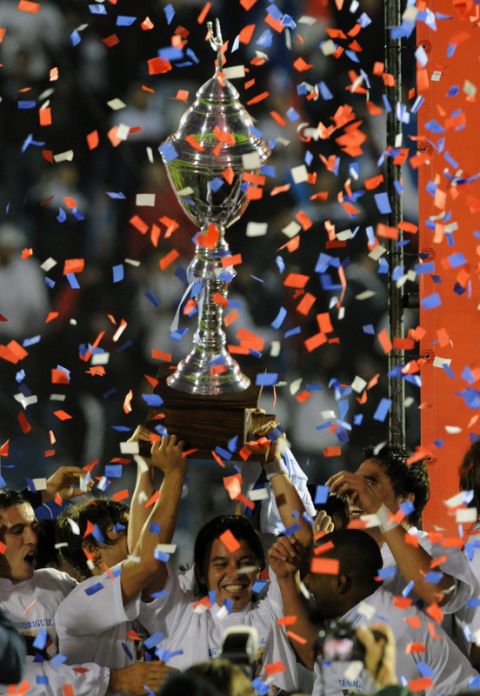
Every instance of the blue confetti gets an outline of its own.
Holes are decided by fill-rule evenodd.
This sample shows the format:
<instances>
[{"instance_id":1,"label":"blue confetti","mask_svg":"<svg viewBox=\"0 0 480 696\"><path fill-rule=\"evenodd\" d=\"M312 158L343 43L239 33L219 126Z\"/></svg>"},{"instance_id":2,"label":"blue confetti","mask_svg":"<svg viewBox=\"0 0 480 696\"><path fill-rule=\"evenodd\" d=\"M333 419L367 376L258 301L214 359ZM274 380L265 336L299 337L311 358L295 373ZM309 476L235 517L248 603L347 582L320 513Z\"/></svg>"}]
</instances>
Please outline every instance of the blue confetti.
<instances>
[{"instance_id":1,"label":"blue confetti","mask_svg":"<svg viewBox=\"0 0 480 696\"><path fill-rule=\"evenodd\" d=\"M119 264L112 267L113 283L117 283L123 281L124 279L124 268L123 264Z\"/></svg>"},{"instance_id":2,"label":"blue confetti","mask_svg":"<svg viewBox=\"0 0 480 696\"><path fill-rule=\"evenodd\" d=\"M178 153L172 143L167 141L162 144L158 149L160 153L166 162L170 162L178 157Z\"/></svg>"},{"instance_id":3,"label":"blue confetti","mask_svg":"<svg viewBox=\"0 0 480 696\"><path fill-rule=\"evenodd\" d=\"M216 446L214 451L222 458L224 459L231 460L232 456L232 452L223 448L219 446Z\"/></svg>"},{"instance_id":4,"label":"blue confetti","mask_svg":"<svg viewBox=\"0 0 480 696\"><path fill-rule=\"evenodd\" d=\"M81 41L81 37L79 32L75 29L70 35L70 39L73 46L77 46Z\"/></svg>"},{"instance_id":5,"label":"blue confetti","mask_svg":"<svg viewBox=\"0 0 480 696\"><path fill-rule=\"evenodd\" d=\"M110 465L105 465L105 476L108 478L121 478L122 476L122 471L123 469L121 464L108 464Z\"/></svg>"},{"instance_id":6,"label":"blue confetti","mask_svg":"<svg viewBox=\"0 0 480 696\"><path fill-rule=\"evenodd\" d=\"M118 15L116 21L116 25L119 26L130 26L134 24L137 19L138 18L134 16L130 16Z\"/></svg>"},{"instance_id":7,"label":"blue confetti","mask_svg":"<svg viewBox=\"0 0 480 696\"><path fill-rule=\"evenodd\" d=\"M256 382L255 382L257 386L274 386L278 381L278 377L279 377L278 373L260 373L256 375Z\"/></svg>"},{"instance_id":8,"label":"blue confetti","mask_svg":"<svg viewBox=\"0 0 480 696\"><path fill-rule=\"evenodd\" d=\"M422 298L421 300L421 304L424 309L433 309L438 307L442 305L442 302L439 294L435 292Z\"/></svg>"},{"instance_id":9,"label":"blue confetti","mask_svg":"<svg viewBox=\"0 0 480 696\"><path fill-rule=\"evenodd\" d=\"M98 15L107 15L107 11L105 6L100 4L96 4L94 5L89 5L89 10L91 14Z\"/></svg>"},{"instance_id":10,"label":"blue confetti","mask_svg":"<svg viewBox=\"0 0 480 696\"><path fill-rule=\"evenodd\" d=\"M387 192L381 192L374 195L375 203L380 213L387 215L391 213L392 211Z\"/></svg>"},{"instance_id":11,"label":"blue confetti","mask_svg":"<svg viewBox=\"0 0 480 696\"><path fill-rule=\"evenodd\" d=\"M159 307L161 303L159 299L153 291L153 290L150 289L145 292L145 296L155 307Z\"/></svg>"},{"instance_id":12,"label":"blue confetti","mask_svg":"<svg viewBox=\"0 0 480 696\"><path fill-rule=\"evenodd\" d=\"M329 492L329 487L325 485L317 485L316 487L314 503L316 505L320 505L326 503L328 498Z\"/></svg>"},{"instance_id":13,"label":"blue confetti","mask_svg":"<svg viewBox=\"0 0 480 696\"><path fill-rule=\"evenodd\" d=\"M161 407L164 403L162 398L159 394L155 394L151 393L153 394L143 394L141 395L143 400L151 407Z\"/></svg>"},{"instance_id":14,"label":"blue confetti","mask_svg":"<svg viewBox=\"0 0 480 696\"><path fill-rule=\"evenodd\" d=\"M287 309L281 306L276 317L271 323L271 327L275 329L279 329L282 325L287 315Z\"/></svg>"},{"instance_id":15,"label":"blue confetti","mask_svg":"<svg viewBox=\"0 0 480 696\"><path fill-rule=\"evenodd\" d=\"M49 664L54 667L57 667L67 661L67 656L62 653L58 653L50 660Z\"/></svg>"},{"instance_id":16,"label":"blue confetti","mask_svg":"<svg viewBox=\"0 0 480 696\"><path fill-rule=\"evenodd\" d=\"M163 8L163 9L166 19L168 25L171 23L175 15L175 10L172 4L170 3Z\"/></svg>"},{"instance_id":17,"label":"blue confetti","mask_svg":"<svg viewBox=\"0 0 480 696\"><path fill-rule=\"evenodd\" d=\"M380 422L384 422L384 421L388 414L391 407L391 400L386 398L382 398L374 414L373 419Z\"/></svg>"},{"instance_id":18,"label":"blue confetti","mask_svg":"<svg viewBox=\"0 0 480 696\"><path fill-rule=\"evenodd\" d=\"M147 649L151 649L153 648L165 638L164 634L160 631L158 631L143 641L143 643Z\"/></svg>"},{"instance_id":19,"label":"blue confetti","mask_svg":"<svg viewBox=\"0 0 480 696\"><path fill-rule=\"evenodd\" d=\"M42 629L41 629L35 638L33 645L36 649L42 650L45 648L48 638L48 634L46 630Z\"/></svg>"},{"instance_id":20,"label":"blue confetti","mask_svg":"<svg viewBox=\"0 0 480 696\"><path fill-rule=\"evenodd\" d=\"M68 273L67 275L66 273L66 278L69 284L72 289L76 290L80 289L80 285L76 276L74 273Z\"/></svg>"}]
</instances>

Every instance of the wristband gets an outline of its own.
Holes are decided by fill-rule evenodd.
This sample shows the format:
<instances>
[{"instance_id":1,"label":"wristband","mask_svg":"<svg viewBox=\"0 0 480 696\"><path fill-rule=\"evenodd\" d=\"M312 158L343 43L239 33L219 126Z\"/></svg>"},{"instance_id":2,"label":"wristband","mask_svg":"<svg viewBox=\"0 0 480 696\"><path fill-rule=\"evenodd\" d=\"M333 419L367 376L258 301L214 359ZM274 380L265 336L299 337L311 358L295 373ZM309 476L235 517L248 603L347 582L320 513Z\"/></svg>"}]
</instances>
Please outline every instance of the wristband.
<instances>
[{"instance_id":1,"label":"wristband","mask_svg":"<svg viewBox=\"0 0 480 696\"><path fill-rule=\"evenodd\" d=\"M264 471L266 475L267 481L270 482L274 476L281 474L288 475L288 472L281 458L276 458L272 460L265 462L262 466Z\"/></svg>"},{"instance_id":2,"label":"wristband","mask_svg":"<svg viewBox=\"0 0 480 696\"><path fill-rule=\"evenodd\" d=\"M383 504L382 504L375 514L377 516L379 523L379 527L382 533L388 532L398 526L396 522L392 522L391 519L392 514L390 510Z\"/></svg>"}]
</instances>

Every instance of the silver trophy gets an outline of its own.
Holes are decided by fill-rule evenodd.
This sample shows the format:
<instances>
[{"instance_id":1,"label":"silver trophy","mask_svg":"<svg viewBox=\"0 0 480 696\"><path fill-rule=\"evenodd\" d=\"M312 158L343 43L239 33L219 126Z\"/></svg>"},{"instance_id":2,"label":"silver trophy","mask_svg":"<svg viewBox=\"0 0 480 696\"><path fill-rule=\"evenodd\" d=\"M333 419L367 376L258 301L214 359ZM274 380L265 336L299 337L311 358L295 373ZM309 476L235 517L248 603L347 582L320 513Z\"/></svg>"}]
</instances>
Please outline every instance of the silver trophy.
<instances>
[{"instance_id":1,"label":"silver trophy","mask_svg":"<svg viewBox=\"0 0 480 696\"><path fill-rule=\"evenodd\" d=\"M219 395L241 391L247 388L250 382L226 349L226 337L222 326L223 306L226 302L228 286L236 274L233 266L228 266L229 247L225 239L225 229L242 215L248 204L243 172L257 173L270 154L269 146L256 132L252 119L240 102L237 90L222 74L223 57L220 50L223 44L218 19L214 36L211 23L208 24L210 46L217 52L216 72L197 92L195 102L182 116L178 130L162 144L161 150L170 183L182 207L190 219L201 228L197 237L195 254L188 268L189 285L180 304L173 327L178 324L178 314L186 298L195 296L198 303L199 318L191 352L179 363L175 372L166 379L170 387L185 392L202 395Z\"/></svg>"}]
</instances>

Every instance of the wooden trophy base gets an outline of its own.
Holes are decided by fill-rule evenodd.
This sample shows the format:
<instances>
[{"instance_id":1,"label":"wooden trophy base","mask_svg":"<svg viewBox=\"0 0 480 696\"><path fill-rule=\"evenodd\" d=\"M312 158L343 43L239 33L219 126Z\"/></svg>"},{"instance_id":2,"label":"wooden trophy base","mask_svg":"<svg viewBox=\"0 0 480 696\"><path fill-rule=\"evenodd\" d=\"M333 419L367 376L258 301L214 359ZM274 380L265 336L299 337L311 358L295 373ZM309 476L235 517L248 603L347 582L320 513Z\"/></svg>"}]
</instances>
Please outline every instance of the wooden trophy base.
<instances>
[{"instance_id":1,"label":"wooden trophy base","mask_svg":"<svg viewBox=\"0 0 480 696\"><path fill-rule=\"evenodd\" d=\"M274 425L275 415L254 413L258 406L260 387L255 385L255 377L247 373L251 380L251 386L244 390L236 393L213 396L191 394L174 389L168 386L166 379L171 372L168 366L161 366L157 374L159 383L153 391L163 399L163 405L155 412L157 418L151 413L147 424L150 428L159 423L165 426L170 434L174 434L183 442L185 450L194 449L198 450L191 456L201 459L212 459L212 451L219 447L228 450L228 444L233 437L238 436L237 452L251 437L252 430L270 422ZM263 459L264 455L253 453L249 459L254 460Z\"/></svg>"}]
</instances>

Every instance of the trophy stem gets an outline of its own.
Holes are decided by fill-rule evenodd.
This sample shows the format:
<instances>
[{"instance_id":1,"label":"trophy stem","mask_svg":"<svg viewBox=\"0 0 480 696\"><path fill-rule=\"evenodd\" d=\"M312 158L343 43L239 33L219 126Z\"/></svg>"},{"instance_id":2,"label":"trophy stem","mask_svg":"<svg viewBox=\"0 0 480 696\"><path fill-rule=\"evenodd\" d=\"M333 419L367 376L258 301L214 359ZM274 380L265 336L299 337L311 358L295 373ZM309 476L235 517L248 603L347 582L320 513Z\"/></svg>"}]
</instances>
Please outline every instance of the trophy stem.
<instances>
[{"instance_id":1,"label":"trophy stem","mask_svg":"<svg viewBox=\"0 0 480 696\"><path fill-rule=\"evenodd\" d=\"M199 314L198 327L193 338L193 349L179 364L175 372L167 380L168 386L183 391L205 395L213 395L225 394L245 390L251 381L241 372L237 362L232 358L226 349L226 337L223 327L223 307L226 303L229 284L236 274L232 266L223 267L222 259L229 255L229 246L225 239L223 226L217 226L219 234L216 245L212 248L203 247L197 242L195 255L189 267L189 275L191 282L201 284L201 289L198 300ZM208 225L201 229L203 234L207 232Z\"/></svg>"}]
</instances>

